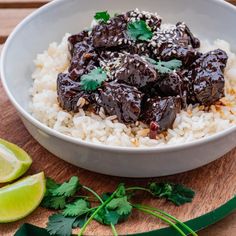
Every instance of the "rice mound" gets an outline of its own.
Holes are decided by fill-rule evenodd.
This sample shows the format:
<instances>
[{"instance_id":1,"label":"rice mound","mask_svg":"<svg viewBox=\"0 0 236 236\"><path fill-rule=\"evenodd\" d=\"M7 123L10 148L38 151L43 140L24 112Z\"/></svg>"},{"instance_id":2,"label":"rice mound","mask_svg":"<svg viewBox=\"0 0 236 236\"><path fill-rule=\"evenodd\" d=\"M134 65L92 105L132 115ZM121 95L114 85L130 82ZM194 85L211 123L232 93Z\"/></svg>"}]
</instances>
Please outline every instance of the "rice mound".
<instances>
[{"instance_id":1,"label":"rice mound","mask_svg":"<svg viewBox=\"0 0 236 236\"><path fill-rule=\"evenodd\" d=\"M57 94L56 83L58 73L67 71L69 64L69 55L67 39L71 34L66 34L63 38L60 44L55 43L51 43L48 49L41 54L38 54L34 62L36 67L32 75L33 81L33 85L30 91L32 98L30 105L30 110L33 116L41 122L51 128L66 135L93 143L111 145L109 146L140 147L163 146L173 144L184 143L210 136L216 133L236 125L236 55L230 49L230 45L226 41L217 39L212 43L206 41L202 41L200 51L205 52L219 48L224 50L228 53L229 59L225 71L225 78L226 82L225 89L226 96L214 105L209 108L202 106L195 106L189 105L187 109L182 111L178 114L173 126L173 128L164 133L160 134L157 140L151 139L147 136L149 132L148 126L140 122L130 125L126 125L117 121L116 116L107 117L104 113L103 109L100 110L99 115L87 112L82 109L77 113L70 113L62 110L57 101Z\"/></svg>"}]
</instances>

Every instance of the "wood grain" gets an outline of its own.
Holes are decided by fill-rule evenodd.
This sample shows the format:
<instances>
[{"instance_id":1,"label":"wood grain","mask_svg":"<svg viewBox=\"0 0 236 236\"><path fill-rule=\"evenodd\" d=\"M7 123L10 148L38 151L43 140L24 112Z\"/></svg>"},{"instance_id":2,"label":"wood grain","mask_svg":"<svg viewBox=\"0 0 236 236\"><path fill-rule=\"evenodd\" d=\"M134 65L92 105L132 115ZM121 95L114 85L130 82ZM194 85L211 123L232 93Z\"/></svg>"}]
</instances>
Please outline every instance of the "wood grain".
<instances>
[{"instance_id":1,"label":"wood grain","mask_svg":"<svg viewBox=\"0 0 236 236\"><path fill-rule=\"evenodd\" d=\"M227 0L227 2L232 3L230 4L236 5L236 0Z\"/></svg>"},{"instance_id":2,"label":"wood grain","mask_svg":"<svg viewBox=\"0 0 236 236\"><path fill-rule=\"evenodd\" d=\"M108 191L113 191L121 181L128 185L143 185L148 182L153 180L162 181L162 180L182 183L196 190L196 196L193 202L185 205L180 208L161 200L156 200L142 194L136 199L143 203L157 207L166 211L174 215L178 218L184 221L192 219L215 209L226 202L234 196L236 192L236 177L235 173L236 167L236 149L232 151L222 158L206 166L189 172L163 178L149 179L132 179L112 177L94 173L75 167L59 159L47 151L36 142L29 134L18 117L15 110L8 100L6 94L0 85L0 105L1 109L0 118L0 137L4 138L19 145L27 151L32 157L34 161L32 166L27 175L44 171L46 175L56 179L58 181L63 181L73 175L78 175L83 183L93 188L100 193ZM117 226L117 231L122 234L143 232L165 227L165 225L151 217L135 211L129 221ZM0 232L4 232L3 236L10 236L21 224L26 222L35 224L39 226L45 226L50 212L39 207L33 214L26 218L15 223L4 225L0 225ZM89 235L111 235L110 228L102 226L97 223L92 223L86 232Z\"/></svg>"},{"instance_id":3,"label":"wood grain","mask_svg":"<svg viewBox=\"0 0 236 236\"><path fill-rule=\"evenodd\" d=\"M4 43L8 36L16 25L21 21L28 15L36 9L0 9L0 44L3 43Z\"/></svg>"},{"instance_id":4,"label":"wood grain","mask_svg":"<svg viewBox=\"0 0 236 236\"><path fill-rule=\"evenodd\" d=\"M0 8L36 8L40 7L50 1L48 0L0 0Z\"/></svg>"}]
</instances>

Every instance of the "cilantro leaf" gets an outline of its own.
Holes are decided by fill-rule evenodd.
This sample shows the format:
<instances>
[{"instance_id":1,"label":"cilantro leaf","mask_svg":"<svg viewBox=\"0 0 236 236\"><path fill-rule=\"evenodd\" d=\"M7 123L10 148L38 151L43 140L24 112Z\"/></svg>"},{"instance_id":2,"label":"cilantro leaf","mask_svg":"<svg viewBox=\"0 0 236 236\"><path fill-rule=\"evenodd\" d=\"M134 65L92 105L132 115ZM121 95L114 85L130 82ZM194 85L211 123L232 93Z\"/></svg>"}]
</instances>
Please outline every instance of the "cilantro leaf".
<instances>
[{"instance_id":1,"label":"cilantro leaf","mask_svg":"<svg viewBox=\"0 0 236 236\"><path fill-rule=\"evenodd\" d=\"M50 234L51 235L71 236L72 232L72 228L74 221L75 223L76 217L66 217L61 214L54 214L50 216L49 217L49 221L48 221L46 229Z\"/></svg>"},{"instance_id":2,"label":"cilantro leaf","mask_svg":"<svg viewBox=\"0 0 236 236\"><path fill-rule=\"evenodd\" d=\"M164 198L165 198L170 201L179 206L184 204L188 202L191 202L195 194L193 190L188 188L184 186L179 184L159 183L151 183L149 186L149 188L152 194L157 197Z\"/></svg>"},{"instance_id":3,"label":"cilantro leaf","mask_svg":"<svg viewBox=\"0 0 236 236\"><path fill-rule=\"evenodd\" d=\"M181 67L182 66L182 62L180 60L176 59L173 59L169 61L163 61L159 63L161 66L168 68L171 70L174 70Z\"/></svg>"},{"instance_id":4,"label":"cilantro leaf","mask_svg":"<svg viewBox=\"0 0 236 236\"><path fill-rule=\"evenodd\" d=\"M60 184L58 184L53 180L51 178L47 178L46 181L46 192L42 201L41 204L42 207L58 210L56 209L62 209L65 207L66 203L66 197L64 196L53 196L53 192L59 187L60 187Z\"/></svg>"},{"instance_id":5,"label":"cilantro leaf","mask_svg":"<svg viewBox=\"0 0 236 236\"><path fill-rule=\"evenodd\" d=\"M111 222L114 226L115 225L120 221L121 217L116 211L107 211L105 215L105 217L106 221L110 223L111 225Z\"/></svg>"},{"instance_id":6,"label":"cilantro leaf","mask_svg":"<svg viewBox=\"0 0 236 236\"><path fill-rule=\"evenodd\" d=\"M105 214L106 216L106 211L104 208L102 209L94 216L94 220L95 220L100 223L104 225L110 225L111 222L108 220L107 221Z\"/></svg>"},{"instance_id":7,"label":"cilantro leaf","mask_svg":"<svg viewBox=\"0 0 236 236\"><path fill-rule=\"evenodd\" d=\"M76 227L82 228L83 226L86 222L88 220L89 214L87 214L77 217L72 226L74 228L78 228Z\"/></svg>"},{"instance_id":8,"label":"cilantro leaf","mask_svg":"<svg viewBox=\"0 0 236 236\"><path fill-rule=\"evenodd\" d=\"M116 197L118 198L126 196L126 192L124 184L123 183L119 185L115 196Z\"/></svg>"},{"instance_id":9,"label":"cilantro leaf","mask_svg":"<svg viewBox=\"0 0 236 236\"><path fill-rule=\"evenodd\" d=\"M64 209L66 205L66 197L62 196L56 196L52 198L51 198L50 202L51 206L50 207L57 210L58 209Z\"/></svg>"},{"instance_id":10,"label":"cilantro leaf","mask_svg":"<svg viewBox=\"0 0 236 236\"><path fill-rule=\"evenodd\" d=\"M46 178L46 194L44 195L47 195L48 193L48 195L54 191L54 190L60 186L60 184L56 183L53 179L49 178Z\"/></svg>"},{"instance_id":11,"label":"cilantro leaf","mask_svg":"<svg viewBox=\"0 0 236 236\"><path fill-rule=\"evenodd\" d=\"M80 199L76 201L71 204L66 205L66 209L63 211L63 215L66 216L80 216L90 211L90 206L89 202L86 201L82 199Z\"/></svg>"},{"instance_id":12,"label":"cilantro leaf","mask_svg":"<svg viewBox=\"0 0 236 236\"><path fill-rule=\"evenodd\" d=\"M177 205L183 205L184 203L191 202L194 196L195 196L195 192L191 189L185 187L185 186L179 184L175 184L177 185L174 185L172 194L169 196L168 200L172 201L173 202Z\"/></svg>"},{"instance_id":13,"label":"cilantro leaf","mask_svg":"<svg viewBox=\"0 0 236 236\"><path fill-rule=\"evenodd\" d=\"M102 194L102 197L103 201L108 201L106 200L112 196L113 196L113 200L112 198L109 203L97 213L94 217L95 220L102 224L108 225L112 224L115 225L120 222L126 220L131 213L132 209L132 205L128 202L126 194L126 190L124 184L120 184L115 192L115 194L107 193Z\"/></svg>"},{"instance_id":14,"label":"cilantro leaf","mask_svg":"<svg viewBox=\"0 0 236 236\"><path fill-rule=\"evenodd\" d=\"M94 18L95 20L99 22L103 22L107 23L107 22L110 18L110 14L106 11L102 11L104 12L96 12Z\"/></svg>"},{"instance_id":15,"label":"cilantro leaf","mask_svg":"<svg viewBox=\"0 0 236 236\"><path fill-rule=\"evenodd\" d=\"M82 76L81 75L81 80L80 84L81 84L83 90L88 91L93 91L100 87L103 82L107 79L107 75L106 74L101 68L96 68L98 69L94 69L89 73Z\"/></svg>"},{"instance_id":16,"label":"cilantro leaf","mask_svg":"<svg viewBox=\"0 0 236 236\"><path fill-rule=\"evenodd\" d=\"M154 65L154 66L160 73L165 74L171 73L172 71L177 69L181 67L182 66L182 62L179 60L175 59L168 61L156 61L150 58L146 57L146 60L150 63Z\"/></svg>"},{"instance_id":17,"label":"cilantro leaf","mask_svg":"<svg viewBox=\"0 0 236 236\"><path fill-rule=\"evenodd\" d=\"M142 20L138 20L138 21L128 23L127 32L128 35L131 39L136 41L137 40L147 41L151 39L153 35L153 34L150 28L146 23L146 22Z\"/></svg>"},{"instance_id":18,"label":"cilantro leaf","mask_svg":"<svg viewBox=\"0 0 236 236\"><path fill-rule=\"evenodd\" d=\"M53 191L53 195L56 196L63 196L68 197L73 196L76 192L81 186L79 183L79 181L78 177L74 176L68 181L70 182L65 182L60 186Z\"/></svg>"},{"instance_id":19,"label":"cilantro leaf","mask_svg":"<svg viewBox=\"0 0 236 236\"><path fill-rule=\"evenodd\" d=\"M41 202L41 206L45 208L57 210L60 209L64 209L66 205L66 197L62 196L49 196L51 197L47 196L49 197L44 197L43 201Z\"/></svg>"},{"instance_id":20,"label":"cilantro leaf","mask_svg":"<svg viewBox=\"0 0 236 236\"><path fill-rule=\"evenodd\" d=\"M132 208L131 204L127 201L127 197L126 196L124 197L116 198L111 200L107 205L108 206L106 206L108 210L114 210L120 215L126 215L131 213L132 209Z\"/></svg>"},{"instance_id":21,"label":"cilantro leaf","mask_svg":"<svg viewBox=\"0 0 236 236\"><path fill-rule=\"evenodd\" d=\"M100 223L104 225L110 225L112 223L114 225L116 225L119 221L120 223L121 216L115 211L110 211L106 209L102 209L102 210L98 212L98 214L94 217L94 221L95 220Z\"/></svg>"}]
</instances>

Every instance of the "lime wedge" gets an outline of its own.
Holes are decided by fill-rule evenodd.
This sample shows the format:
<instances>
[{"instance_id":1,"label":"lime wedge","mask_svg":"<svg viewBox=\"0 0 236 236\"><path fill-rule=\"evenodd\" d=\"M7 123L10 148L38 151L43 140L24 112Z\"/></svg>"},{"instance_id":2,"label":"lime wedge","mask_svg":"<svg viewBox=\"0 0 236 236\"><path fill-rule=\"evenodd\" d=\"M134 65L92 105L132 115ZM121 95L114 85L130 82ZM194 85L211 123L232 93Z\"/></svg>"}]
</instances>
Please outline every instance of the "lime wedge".
<instances>
[{"instance_id":1,"label":"lime wedge","mask_svg":"<svg viewBox=\"0 0 236 236\"><path fill-rule=\"evenodd\" d=\"M12 181L18 178L24 174L28 169L31 165L32 161L29 155L22 149L16 145L6 141L2 139L0 139L0 183L4 183Z\"/></svg>"},{"instance_id":2,"label":"lime wedge","mask_svg":"<svg viewBox=\"0 0 236 236\"><path fill-rule=\"evenodd\" d=\"M41 173L34 175L26 177L14 183L1 188L0 189L0 223L6 223L15 221L23 218L28 215L39 205L43 198L46 189L45 184L45 180L43 171Z\"/></svg>"}]
</instances>

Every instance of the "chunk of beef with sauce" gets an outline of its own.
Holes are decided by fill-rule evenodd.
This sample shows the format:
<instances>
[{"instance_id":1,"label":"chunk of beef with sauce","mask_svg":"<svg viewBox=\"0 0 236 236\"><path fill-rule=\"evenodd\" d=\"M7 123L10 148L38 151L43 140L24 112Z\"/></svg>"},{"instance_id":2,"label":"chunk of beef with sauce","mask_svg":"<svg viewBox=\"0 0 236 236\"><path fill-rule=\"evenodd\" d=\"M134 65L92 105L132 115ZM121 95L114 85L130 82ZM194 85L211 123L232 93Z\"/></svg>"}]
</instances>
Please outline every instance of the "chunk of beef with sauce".
<instances>
[{"instance_id":1,"label":"chunk of beef with sauce","mask_svg":"<svg viewBox=\"0 0 236 236\"><path fill-rule=\"evenodd\" d=\"M142 42L142 44L135 42L128 37L127 32L128 23L139 20L144 20L151 29L151 30L155 30L160 27L162 19L156 14L151 14L151 12L148 16L145 12L141 12L137 10L131 11L125 14L116 16L108 21L107 23L100 23L93 28L91 35L93 39L93 44L95 48L110 48L123 49L128 52L142 54L146 54L150 52L147 42Z\"/></svg>"},{"instance_id":2,"label":"chunk of beef with sauce","mask_svg":"<svg viewBox=\"0 0 236 236\"><path fill-rule=\"evenodd\" d=\"M181 98L182 102L182 106L185 107L187 106L187 95L189 90L188 85L188 79L184 76L182 75L180 71L174 71L168 74L167 74L160 79L156 85L159 92L162 96L178 96Z\"/></svg>"},{"instance_id":3,"label":"chunk of beef with sauce","mask_svg":"<svg viewBox=\"0 0 236 236\"><path fill-rule=\"evenodd\" d=\"M57 92L59 105L65 110L69 112L71 111L76 112L78 112L79 108L87 105L94 102L94 98L95 94L94 93L90 93L82 90L80 83L75 81L70 78L70 74L68 73L61 73L58 75L57 82Z\"/></svg>"},{"instance_id":4,"label":"chunk of beef with sauce","mask_svg":"<svg viewBox=\"0 0 236 236\"><path fill-rule=\"evenodd\" d=\"M141 88L151 83L156 82L159 78L158 74L153 65L148 62L139 56L140 55L134 54L136 55L126 55L124 56L120 66L116 72L115 74L115 78L118 82L125 83L129 85L134 86L138 88Z\"/></svg>"},{"instance_id":5,"label":"chunk of beef with sauce","mask_svg":"<svg viewBox=\"0 0 236 236\"><path fill-rule=\"evenodd\" d=\"M162 20L162 18L156 13L151 13L144 11L140 11L137 9L132 11L127 12L128 22L131 22L141 20L145 21L148 26L149 26L152 31L154 31L161 26Z\"/></svg>"},{"instance_id":6,"label":"chunk of beef with sauce","mask_svg":"<svg viewBox=\"0 0 236 236\"><path fill-rule=\"evenodd\" d=\"M80 77L84 74L86 74L97 67L99 63L98 62L98 55L93 46L90 38L87 38L87 39L81 42L75 43L74 47L71 60L71 64L69 68L69 71L73 80L79 81Z\"/></svg>"},{"instance_id":7,"label":"chunk of beef with sauce","mask_svg":"<svg viewBox=\"0 0 236 236\"><path fill-rule=\"evenodd\" d=\"M89 37L88 32L89 31L85 30L77 34L71 35L68 39L69 44L69 48L71 55L73 54L74 46L75 44L83 41L87 38Z\"/></svg>"},{"instance_id":8,"label":"chunk of beef with sauce","mask_svg":"<svg viewBox=\"0 0 236 236\"><path fill-rule=\"evenodd\" d=\"M121 122L128 123L132 123L137 121L141 112L141 107L142 93L135 87L120 83L112 82L108 83L104 83L103 87L99 89L100 99L100 104L108 115L116 115L119 121Z\"/></svg>"},{"instance_id":9,"label":"chunk of beef with sauce","mask_svg":"<svg viewBox=\"0 0 236 236\"><path fill-rule=\"evenodd\" d=\"M142 121L147 124L150 124L150 137L152 138L156 138L156 135L170 128L172 128L173 123L176 117L177 113L179 113L181 109L181 99L178 97L167 97L159 98L161 97L157 97L153 98L149 98L143 105L142 113L141 118Z\"/></svg>"},{"instance_id":10,"label":"chunk of beef with sauce","mask_svg":"<svg viewBox=\"0 0 236 236\"><path fill-rule=\"evenodd\" d=\"M95 48L104 48L121 47L125 45L129 45L130 41L127 34L126 35L127 25L127 17L124 15L119 15L111 19L106 23L100 23L93 27L91 35L93 44Z\"/></svg>"},{"instance_id":11,"label":"chunk of beef with sauce","mask_svg":"<svg viewBox=\"0 0 236 236\"><path fill-rule=\"evenodd\" d=\"M189 65L200 56L196 49L200 47L200 41L195 37L193 35L187 25L179 21L175 26L170 26L166 25L154 32L153 37L149 45L152 50L154 57L159 58L162 60L167 61L173 59L178 59L182 61L184 65Z\"/></svg>"},{"instance_id":12,"label":"chunk of beef with sauce","mask_svg":"<svg viewBox=\"0 0 236 236\"><path fill-rule=\"evenodd\" d=\"M126 13L127 17L128 23L131 23L135 21L139 21L141 20L145 21L147 25L152 31L156 31L159 27L160 28L162 22L162 18L157 14L155 12L155 14L143 11L140 11L137 9ZM151 54L151 50L149 46L149 41L141 41L139 40L135 41L131 40L131 44L126 48L124 49L128 52L132 54L137 54L141 56L148 56Z\"/></svg>"},{"instance_id":13,"label":"chunk of beef with sauce","mask_svg":"<svg viewBox=\"0 0 236 236\"><path fill-rule=\"evenodd\" d=\"M210 105L217 101L224 96L224 86L225 82L223 73L226 66L227 60L228 59L227 54L222 50L218 49L204 54L192 65L192 69L189 73L189 78L192 88L191 86L193 96L194 96L192 100L198 103L205 105Z\"/></svg>"},{"instance_id":14,"label":"chunk of beef with sauce","mask_svg":"<svg viewBox=\"0 0 236 236\"><path fill-rule=\"evenodd\" d=\"M182 63L186 66L190 65L197 59L201 56L201 53L190 47L185 47L178 45L167 45L163 47L163 51L162 49L161 52L159 56L162 61L168 61L173 59L177 59L182 61Z\"/></svg>"},{"instance_id":15,"label":"chunk of beef with sauce","mask_svg":"<svg viewBox=\"0 0 236 236\"><path fill-rule=\"evenodd\" d=\"M137 42L132 42L132 44L128 47L124 49L127 52L131 54L138 54L140 56L145 56L149 57L150 54L151 56L151 51L149 46L149 42L147 41L142 41L144 42L135 41Z\"/></svg>"},{"instance_id":16,"label":"chunk of beef with sauce","mask_svg":"<svg viewBox=\"0 0 236 236\"><path fill-rule=\"evenodd\" d=\"M190 30L188 26L183 22L178 22L176 25L177 37L175 42L179 45L185 46L189 46L190 45L194 48L199 48L200 46L200 40L194 36L192 32Z\"/></svg>"},{"instance_id":17,"label":"chunk of beef with sauce","mask_svg":"<svg viewBox=\"0 0 236 236\"><path fill-rule=\"evenodd\" d=\"M102 51L99 55L99 64L101 68L105 71L106 71L108 77L108 81L112 81L116 78L114 78L116 71L120 68L120 64L123 57L125 57L125 56L124 52L116 52L110 51L106 50L108 51Z\"/></svg>"}]
</instances>

